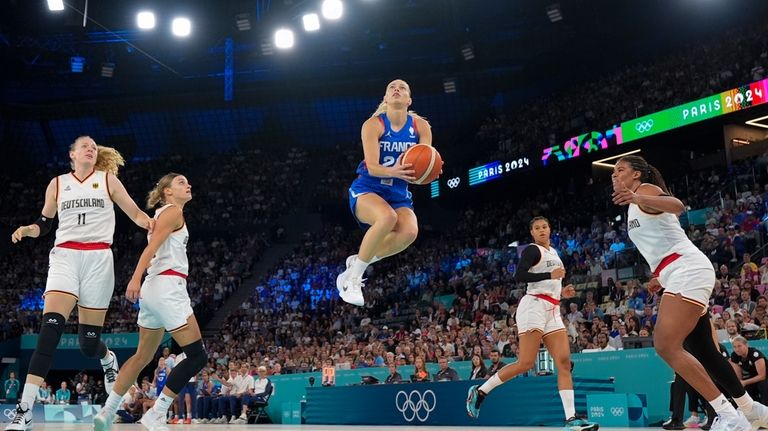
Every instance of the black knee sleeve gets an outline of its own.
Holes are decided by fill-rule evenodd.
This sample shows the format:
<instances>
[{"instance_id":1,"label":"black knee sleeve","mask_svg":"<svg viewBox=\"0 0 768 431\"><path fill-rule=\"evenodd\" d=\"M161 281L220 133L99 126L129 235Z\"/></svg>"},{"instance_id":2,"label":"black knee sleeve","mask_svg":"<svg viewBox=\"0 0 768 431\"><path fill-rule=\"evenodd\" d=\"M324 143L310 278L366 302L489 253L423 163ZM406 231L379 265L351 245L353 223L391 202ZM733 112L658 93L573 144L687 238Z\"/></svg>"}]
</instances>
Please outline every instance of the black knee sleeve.
<instances>
[{"instance_id":1,"label":"black knee sleeve","mask_svg":"<svg viewBox=\"0 0 768 431\"><path fill-rule=\"evenodd\" d=\"M684 343L685 349L695 357L699 361L715 382L725 390L725 395L737 398L745 395L745 390L738 377L734 371L727 358L723 356L714 343L708 314L700 317L700 318L692 332L689 334Z\"/></svg>"},{"instance_id":2,"label":"black knee sleeve","mask_svg":"<svg viewBox=\"0 0 768 431\"><path fill-rule=\"evenodd\" d=\"M79 343L81 352L87 357L101 359L105 357L107 353L106 345L101 341L100 337L102 330L101 326L83 324L79 324L78 333L79 331Z\"/></svg>"},{"instance_id":3,"label":"black knee sleeve","mask_svg":"<svg viewBox=\"0 0 768 431\"><path fill-rule=\"evenodd\" d=\"M186 358L175 366L168 378L166 385L174 394L178 394L191 377L195 376L207 363L208 358L204 348L202 340L198 340L188 345L181 347L186 356Z\"/></svg>"},{"instance_id":4,"label":"black knee sleeve","mask_svg":"<svg viewBox=\"0 0 768 431\"><path fill-rule=\"evenodd\" d=\"M41 328L38 337L36 348L31 357L28 370L29 374L45 378L51 366L53 355L59 343L67 319L62 315L58 313L44 313Z\"/></svg>"}]
</instances>

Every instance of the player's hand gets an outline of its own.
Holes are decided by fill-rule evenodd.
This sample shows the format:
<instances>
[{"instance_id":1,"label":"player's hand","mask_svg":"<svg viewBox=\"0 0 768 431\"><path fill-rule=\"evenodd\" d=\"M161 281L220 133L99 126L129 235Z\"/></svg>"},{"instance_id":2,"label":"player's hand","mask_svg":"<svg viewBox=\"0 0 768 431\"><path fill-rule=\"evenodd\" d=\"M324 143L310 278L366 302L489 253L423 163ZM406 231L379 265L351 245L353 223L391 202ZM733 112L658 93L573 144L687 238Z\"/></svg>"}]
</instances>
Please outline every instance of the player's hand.
<instances>
[{"instance_id":1,"label":"player's hand","mask_svg":"<svg viewBox=\"0 0 768 431\"><path fill-rule=\"evenodd\" d=\"M406 181L411 182L416 180L415 174L415 170L412 169L412 164L402 164L402 159L405 153L401 153L396 162L393 166L389 168L390 171L389 176L394 178L398 178Z\"/></svg>"},{"instance_id":2,"label":"player's hand","mask_svg":"<svg viewBox=\"0 0 768 431\"><path fill-rule=\"evenodd\" d=\"M653 277L648 283L647 290L652 294L656 294L662 287L657 277Z\"/></svg>"},{"instance_id":3,"label":"player's hand","mask_svg":"<svg viewBox=\"0 0 768 431\"><path fill-rule=\"evenodd\" d=\"M12 235L12 243L17 243L22 240L25 236L28 236L29 230L28 226L21 226L14 231Z\"/></svg>"},{"instance_id":4,"label":"player's hand","mask_svg":"<svg viewBox=\"0 0 768 431\"><path fill-rule=\"evenodd\" d=\"M565 277L566 273L565 268L561 267L556 267L551 273L551 279L562 279Z\"/></svg>"},{"instance_id":5,"label":"player's hand","mask_svg":"<svg viewBox=\"0 0 768 431\"><path fill-rule=\"evenodd\" d=\"M135 303L140 297L140 280L131 279L128 285L125 293L126 297L131 303Z\"/></svg>"},{"instance_id":6,"label":"player's hand","mask_svg":"<svg viewBox=\"0 0 768 431\"><path fill-rule=\"evenodd\" d=\"M573 298L576 294L575 287L573 284L569 284L565 286L564 286L561 293L561 297L566 299L571 298Z\"/></svg>"},{"instance_id":7,"label":"player's hand","mask_svg":"<svg viewBox=\"0 0 768 431\"><path fill-rule=\"evenodd\" d=\"M637 204L638 195L634 192L627 188L626 185L614 182L614 191L612 195L612 200L614 204L623 206L632 203Z\"/></svg>"}]
</instances>

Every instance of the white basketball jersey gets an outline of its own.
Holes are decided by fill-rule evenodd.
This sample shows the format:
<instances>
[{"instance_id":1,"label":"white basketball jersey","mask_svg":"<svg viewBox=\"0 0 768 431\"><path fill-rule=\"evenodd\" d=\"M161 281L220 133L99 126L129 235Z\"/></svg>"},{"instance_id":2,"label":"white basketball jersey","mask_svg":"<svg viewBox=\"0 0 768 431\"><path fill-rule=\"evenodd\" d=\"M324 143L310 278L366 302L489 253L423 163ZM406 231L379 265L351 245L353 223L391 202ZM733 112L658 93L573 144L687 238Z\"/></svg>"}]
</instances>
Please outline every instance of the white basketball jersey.
<instances>
[{"instance_id":1,"label":"white basketball jersey","mask_svg":"<svg viewBox=\"0 0 768 431\"><path fill-rule=\"evenodd\" d=\"M563 264L555 248L551 248L547 249L536 244L532 244L528 246L538 247L541 254L539 262L532 266L528 271L532 273L549 273L558 267L563 267ZM529 294L542 294L556 299L560 298L562 287L562 279L550 279L541 281L528 283L526 292Z\"/></svg>"},{"instance_id":2,"label":"white basketball jersey","mask_svg":"<svg viewBox=\"0 0 768 431\"><path fill-rule=\"evenodd\" d=\"M98 243L112 243L115 226L115 216L112 199L109 195L109 186L106 171L95 171L81 181L72 173L57 176L57 200L59 223L56 232L55 246L65 242Z\"/></svg>"},{"instance_id":3,"label":"white basketball jersey","mask_svg":"<svg viewBox=\"0 0 768 431\"><path fill-rule=\"evenodd\" d=\"M698 249L689 239L681 227L677 216L671 213L651 214L644 212L635 204L630 204L628 210L628 235L648 263L652 270L656 269L664 258L673 253L684 254L701 253Z\"/></svg>"},{"instance_id":4,"label":"white basketball jersey","mask_svg":"<svg viewBox=\"0 0 768 431\"><path fill-rule=\"evenodd\" d=\"M151 265L148 269L148 278L155 276L165 271L170 270L186 275L188 274L188 262L186 248L189 237L186 222L182 227L172 232L168 238L162 243L151 261ZM155 212L154 218L157 220L161 213L171 205L170 204L162 207ZM148 241L152 236L148 235Z\"/></svg>"}]
</instances>

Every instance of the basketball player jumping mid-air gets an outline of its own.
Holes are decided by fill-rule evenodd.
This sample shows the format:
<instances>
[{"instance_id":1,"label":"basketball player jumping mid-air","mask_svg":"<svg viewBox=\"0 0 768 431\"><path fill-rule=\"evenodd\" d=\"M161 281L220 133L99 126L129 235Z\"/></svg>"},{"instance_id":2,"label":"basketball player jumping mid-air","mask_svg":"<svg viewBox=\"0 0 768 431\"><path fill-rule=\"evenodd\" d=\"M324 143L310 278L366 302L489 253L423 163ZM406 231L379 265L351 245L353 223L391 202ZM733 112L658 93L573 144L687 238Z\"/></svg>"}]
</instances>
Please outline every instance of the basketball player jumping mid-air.
<instances>
[{"instance_id":1,"label":"basketball player jumping mid-air","mask_svg":"<svg viewBox=\"0 0 768 431\"><path fill-rule=\"evenodd\" d=\"M364 159L357 168L358 177L349 188L349 204L354 217L363 226L369 226L363 238L358 253L347 258L345 271L337 277L337 288L342 299L346 302L359 306L364 306L364 297L362 292L364 272L370 264L403 251L416 240L418 228L408 183L416 179L411 164L401 164L402 156L407 149L416 144L432 145L432 135L429 123L423 118L408 109L412 102L410 87L405 81L397 79L388 84L383 100L376 111L363 125L361 130Z\"/></svg>"}]
</instances>

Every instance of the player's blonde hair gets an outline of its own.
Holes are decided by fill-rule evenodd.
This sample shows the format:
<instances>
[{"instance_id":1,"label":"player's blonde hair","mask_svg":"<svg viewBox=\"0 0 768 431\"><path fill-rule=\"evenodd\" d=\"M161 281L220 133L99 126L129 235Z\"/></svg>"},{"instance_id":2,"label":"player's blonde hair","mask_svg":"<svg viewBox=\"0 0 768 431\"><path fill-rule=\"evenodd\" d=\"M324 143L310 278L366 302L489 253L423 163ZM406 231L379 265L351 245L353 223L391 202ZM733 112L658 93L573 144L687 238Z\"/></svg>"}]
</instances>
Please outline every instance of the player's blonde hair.
<instances>
[{"instance_id":1,"label":"player's blonde hair","mask_svg":"<svg viewBox=\"0 0 768 431\"><path fill-rule=\"evenodd\" d=\"M123 157L115 148L97 145L97 158L94 166L95 170L102 170L117 176L119 168L125 165L125 161ZM77 144L83 140L88 139L93 140L90 136L86 135L77 137L70 147L70 151L74 151ZM75 168L73 160L70 162L71 170Z\"/></svg>"},{"instance_id":2,"label":"player's blonde hair","mask_svg":"<svg viewBox=\"0 0 768 431\"><path fill-rule=\"evenodd\" d=\"M156 207L160 204L166 204L165 199L164 190L170 187L174 178L181 176L181 174L172 172L165 175L158 181L153 189L148 193L147 200L147 209L151 209Z\"/></svg>"},{"instance_id":3,"label":"player's blonde hair","mask_svg":"<svg viewBox=\"0 0 768 431\"><path fill-rule=\"evenodd\" d=\"M382 100L375 111L372 113L371 118L376 117L383 113L387 113L387 102L384 100ZM401 80L405 85L407 89L410 98L412 98L412 94L411 89L408 83L403 80ZM413 116L413 117L425 119L414 111L410 110L409 109L408 114Z\"/></svg>"}]
</instances>

